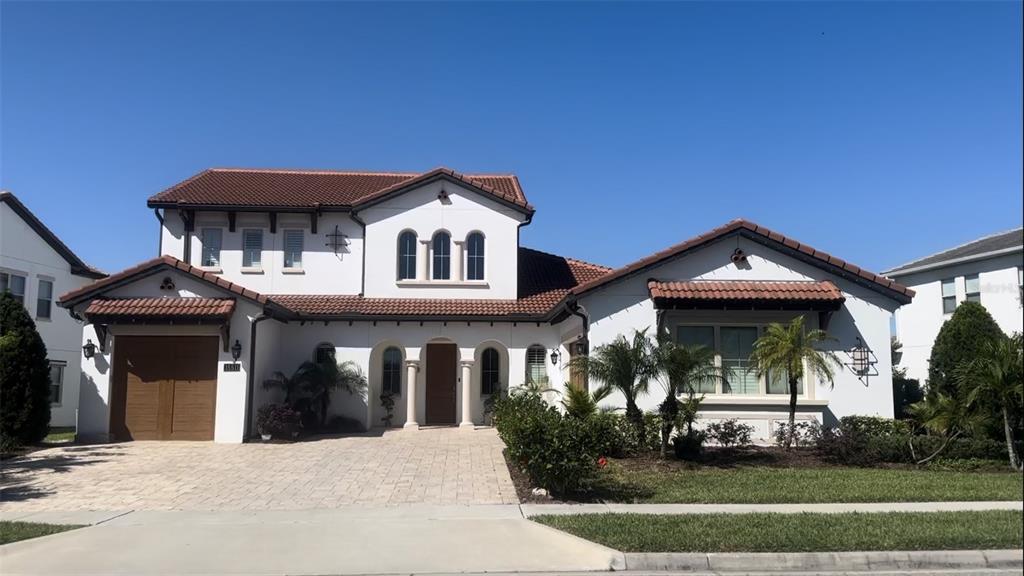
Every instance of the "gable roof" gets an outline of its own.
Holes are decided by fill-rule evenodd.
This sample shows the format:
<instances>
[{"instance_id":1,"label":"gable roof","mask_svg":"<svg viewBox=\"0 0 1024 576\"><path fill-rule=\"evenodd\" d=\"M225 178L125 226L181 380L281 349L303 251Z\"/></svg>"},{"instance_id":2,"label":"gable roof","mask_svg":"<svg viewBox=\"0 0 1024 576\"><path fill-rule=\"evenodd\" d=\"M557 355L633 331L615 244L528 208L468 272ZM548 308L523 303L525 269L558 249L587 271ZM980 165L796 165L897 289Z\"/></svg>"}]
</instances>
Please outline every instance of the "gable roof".
<instances>
[{"instance_id":1,"label":"gable roof","mask_svg":"<svg viewBox=\"0 0 1024 576\"><path fill-rule=\"evenodd\" d=\"M885 272L885 274L892 276L898 276L958 263L974 261L1024 250L1024 227L1023 227L983 237L941 252L912 261Z\"/></svg>"},{"instance_id":2,"label":"gable roof","mask_svg":"<svg viewBox=\"0 0 1024 576\"><path fill-rule=\"evenodd\" d=\"M607 273L609 268L521 247L519 253L518 299L450 299L372 298L349 294L331 295L263 295L228 281L215 274L207 272L167 255L150 260L68 293L60 297L59 304L64 307L71 307L91 298L99 298L104 292L139 279L168 270L178 270L226 291L265 306L273 307L284 318L401 319L445 320L450 319L548 321L556 315L561 304L574 286ZM145 309L157 307L158 302L112 299L107 299L100 309L105 310L109 307L142 305Z\"/></svg>"},{"instance_id":3,"label":"gable roof","mask_svg":"<svg viewBox=\"0 0 1024 576\"><path fill-rule=\"evenodd\" d=\"M700 235L655 253L582 284L571 291L573 295L580 296L618 280L633 276L660 264L727 237L738 235L762 244L875 291L904 304L909 303L914 295L914 291L890 279L878 275L817 249L747 220L738 219Z\"/></svg>"},{"instance_id":4,"label":"gable roof","mask_svg":"<svg viewBox=\"0 0 1024 576\"><path fill-rule=\"evenodd\" d=\"M103 272L87 264L82 260L48 228L10 191L0 190L0 203L5 203L42 239L70 265L70 272L75 275L91 278L101 278L105 276Z\"/></svg>"},{"instance_id":5,"label":"gable roof","mask_svg":"<svg viewBox=\"0 0 1024 576\"><path fill-rule=\"evenodd\" d=\"M417 186L442 179L461 185L524 213L532 214L534 209L527 201L517 177L499 174L462 174L448 168L440 167L423 173L369 172L216 168L206 170L149 198L147 204L153 208L163 207L279 209L283 210L358 209L383 201Z\"/></svg>"}]
</instances>

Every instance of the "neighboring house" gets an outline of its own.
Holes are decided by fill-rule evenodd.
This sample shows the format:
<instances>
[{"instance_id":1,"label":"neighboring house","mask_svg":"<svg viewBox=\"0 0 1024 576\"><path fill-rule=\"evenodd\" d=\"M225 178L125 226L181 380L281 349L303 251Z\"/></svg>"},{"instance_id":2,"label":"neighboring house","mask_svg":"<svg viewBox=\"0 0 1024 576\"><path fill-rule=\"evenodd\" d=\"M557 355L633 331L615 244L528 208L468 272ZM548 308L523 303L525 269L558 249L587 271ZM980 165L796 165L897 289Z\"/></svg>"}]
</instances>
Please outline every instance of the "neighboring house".
<instances>
[{"instance_id":1,"label":"neighboring house","mask_svg":"<svg viewBox=\"0 0 1024 576\"><path fill-rule=\"evenodd\" d=\"M56 306L56 299L62 293L83 286L106 275L84 263L62 242L11 192L0 190L0 292L9 292L24 304L35 324L46 346L50 364L51 386L51 426L75 426L79 399L82 325Z\"/></svg>"},{"instance_id":2,"label":"neighboring house","mask_svg":"<svg viewBox=\"0 0 1024 576\"><path fill-rule=\"evenodd\" d=\"M802 385L798 417L827 420L850 414L892 415L888 320L895 309L911 301L911 290L751 222L738 220L617 270L519 246L519 231L535 215L516 177L509 175L464 175L442 168L420 174L218 169L202 172L148 199L160 223L161 256L62 296L61 304L88 322L82 342L96 352L83 366L82 433L119 438L192 439L239 442L252 434L255 409L281 397L261 385L275 370L289 373L305 360L354 361L368 376L370 391L364 398L337 393L330 411L372 427L382 424L381 392L396 394L394 422L412 430L422 425L472 425L483 423L487 396L532 381L556 389L585 380L567 369L568 359L637 329L663 327L681 340L713 347L729 378L707 392L705 417L739 417L756 425L762 438L786 415L788 399L780 382L759 380L745 370L751 344L766 324L804 314L838 338L832 346L847 363L856 347L865 359L858 372L840 365L834 387L810 377ZM641 407L654 410L664 393L654 384Z\"/></svg>"},{"instance_id":3,"label":"neighboring house","mask_svg":"<svg viewBox=\"0 0 1024 576\"><path fill-rule=\"evenodd\" d=\"M945 251L913 261L888 271L886 275L914 289L917 294L913 303L900 309L895 316L896 336L903 346L899 365L907 369L907 377L919 380L922 385L926 383L932 346L945 320L949 318L960 303L966 301L979 301L990 313L1003 331L1008 334L1022 331L1022 301L1024 291L1024 228L1019 228L978 239Z\"/></svg>"}]
</instances>

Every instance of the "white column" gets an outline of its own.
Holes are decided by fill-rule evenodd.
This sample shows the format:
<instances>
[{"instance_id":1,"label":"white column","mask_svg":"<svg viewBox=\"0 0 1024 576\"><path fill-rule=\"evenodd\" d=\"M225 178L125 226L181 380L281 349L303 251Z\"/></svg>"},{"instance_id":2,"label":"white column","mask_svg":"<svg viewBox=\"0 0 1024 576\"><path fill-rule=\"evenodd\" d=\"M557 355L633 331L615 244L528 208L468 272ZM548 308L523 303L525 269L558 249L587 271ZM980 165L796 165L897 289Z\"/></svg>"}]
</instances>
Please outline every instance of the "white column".
<instances>
[{"instance_id":1,"label":"white column","mask_svg":"<svg viewBox=\"0 0 1024 576\"><path fill-rule=\"evenodd\" d=\"M429 248L430 244L430 239L426 240L421 240L418 248L417 263L417 279L421 281L426 281L430 278L428 276L430 252Z\"/></svg>"},{"instance_id":2,"label":"white column","mask_svg":"<svg viewBox=\"0 0 1024 576\"><path fill-rule=\"evenodd\" d=\"M454 254L452 256L451 279L454 281L461 281L464 279L462 269L464 254L464 242L460 240L454 240L453 242L455 246Z\"/></svg>"},{"instance_id":3,"label":"white column","mask_svg":"<svg viewBox=\"0 0 1024 576\"><path fill-rule=\"evenodd\" d=\"M406 421L404 425L404 429L418 430L419 426L416 420L416 410L417 406L416 391L416 385L419 362L415 360L408 360L406 363L406 380L407 384L406 389Z\"/></svg>"},{"instance_id":4,"label":"white column","mask_svg":"<svg viewBox=\"0 0 1024 576\"><path fill-rule=\"evenodd\" d=\"M474 429L474 424L472 420L471 395L471 382L473 361L469 360L460 361L461 371L462 390L461 399L462 416L461 417L460 428L465 429Z\"/></svg>"}]
</instances>

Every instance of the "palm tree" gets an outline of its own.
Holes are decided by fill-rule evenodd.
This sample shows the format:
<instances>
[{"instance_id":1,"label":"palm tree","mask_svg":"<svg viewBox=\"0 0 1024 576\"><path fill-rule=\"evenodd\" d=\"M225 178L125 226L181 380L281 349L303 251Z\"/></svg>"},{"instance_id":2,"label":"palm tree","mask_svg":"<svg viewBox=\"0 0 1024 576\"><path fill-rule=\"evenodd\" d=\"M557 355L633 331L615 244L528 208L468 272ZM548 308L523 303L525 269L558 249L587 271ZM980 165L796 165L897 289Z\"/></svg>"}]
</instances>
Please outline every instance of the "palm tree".
<instances>
[{"instance_id":1,"label":"palm tree","mask_svg":"<svg viewBox=\"0 0 1024 576\"><path fill-rule=\"evenodd\" d=\"M661 381L666 394L665 398L659 407L659 413L661 417L661 456L667 458L669 441L679 413L679 393L686 393L692 396L699 390L702 384L715 381L721 377L715 362L715 352L704 346L687 346L675 343L668 334L659 334L658 345L654 357L658 374L662 376Z\"/></svg>"},{"instance_id":2,"label":"palm tree","mask_svg":"<svg viewBox=\"0 0 1024 576\"><path fill-rule=\"evenodd\" d=\"M592 379L620 392L624 396L626 404L626 417L632 424L640 439L644 438L644 427L643 414L636 404L637 397L647 391L650 379L656 374L656 364L653 358L651 342L645 330L635 330L630 340L621 334L611 342L597 347L591 356L577 356L570 361L570 366L581 370Z\"/></svg>"},{"instance_id":3,"label":"palm tree","mask_svg":"<svg viewBox=\"0 0 1024 576\"><path fill-rule=\"evenodd\" d=\"M333 360L321 362L306 361L297 369L292 379L300 383L303 389L307 393L311 405L319 407L319 423L321 428L325 425L332 394L335 390L342 390L352 394L365 395L367 388L367 379L358 365L352 361L347 361L337 365Z\"/></svg>"},{"instance_id":4,"label":"palm tree","mask_svg":"<svg viewBox=\"0 0 1024 576\"><path fill-rule=\"evenodd\" d=\"M275 371L270 378L263 382L264 389L278 388L284 391L285 396L282 402L286 405L291 406L294 395L299 391L300 382L297 377L298 372L294 373L291 377L286 376L283 372Z\"/></svg>"},{"instance_id":5,"label":"palm tree","mask_svg":"<svg viewBox=\"0 0 1024 576\"><path fill-rule=\"evenodd\" d=\"M959 389L967 393L966 401L969 407L989 406L1001 413L1010 466L1016 471L1022 470L1021 463L1013 444L1013 435L1010 420L1011 410L1016 410L1024 398L1024 368L1022 368L1022 339L1019 333L1010 338L1001 338L985 344L978 357L971 361L959 365L953 373Z\"/></svg>"},{"instance_id":6,"label":"palm tree","mask_svg":"<svg viewBox=\"0 0 1024 576\"><path fill-rule=\"evenodd\" d=\"M561 403L567 415L574 418L582 419L586 419L596 414L600 411L599 403L606 398L612 393L612 389L606 385L600 387L592 392L588 391L584 387L567 384L563 393Z\"/></svg>"},{"instance_id":7,"label":"palm tree","mask_svg":"<svg viewBox=\"0 0 1024 576\"><path fill-rule=\"evenodd\" d=\"M834 370L841 363L835 353L817 348L820 343L834 339L821 329L805 330L805 319L801 314L785 325L773 323L768 326L766 331L754 344L753 351L750 357L751 367L759 378L780 374L784 376L788 384L790 397L789 408L789 427L785 441L786 450L791 448L795 426L795 416L797 403L798 383L805 374L805 364L811 372L828 381L830 385L834 385Z\"/></svg>"},{"instance_id":8,"label":"palm tree","mask_svg":"<svg viewBox=\"0 0 1024 576\"><path fill-rule=\"evenodd\" d=\"M936 457L954 440L963 435L970 435L976 431L984 429L988 422L986 415L970 404L962 393L952 395L941 392L926 395L925 399L910 406L909 411L915 421L928 431L944 437L942 444L931 454L918 461L914 451L913 436L909 439L911 454L917 464L924 464Z\"/></svg>"}]
</instances>

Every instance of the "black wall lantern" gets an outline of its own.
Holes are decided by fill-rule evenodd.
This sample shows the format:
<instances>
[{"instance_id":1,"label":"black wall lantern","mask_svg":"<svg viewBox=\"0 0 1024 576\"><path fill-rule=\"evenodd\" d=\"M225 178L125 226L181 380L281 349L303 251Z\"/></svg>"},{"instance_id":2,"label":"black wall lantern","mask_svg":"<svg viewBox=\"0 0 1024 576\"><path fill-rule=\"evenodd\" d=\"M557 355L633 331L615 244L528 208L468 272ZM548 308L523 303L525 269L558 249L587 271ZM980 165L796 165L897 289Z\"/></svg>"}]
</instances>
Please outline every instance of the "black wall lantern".
<instances>
[{"instance_id":1,"label":"black wall lantern","mask_svg":"<svg viewBox=\"0 0 1024 576\"><path fill-rule=\"evenodd\" d=\"M232 357L234 361L238 361L241 355L242 347L238 339L236 339L235 343L232 345L231 350Z\"/></svg>"},{"instance_id":2,"label":"black wall lantern","mask_svg":"<svg viewBox=\"0 0 1024 576\"><path fill-rule=\"evenodd\" d=\"M96 350L96 346L91 339L87 339L87 343L82 346L83 353L84 359L90 359L94 357Z\"/></svg>"},{"instance_id":3,"label":"black wall lantern","mask_svg":"<svg viewBox=\"0 0 1024 576\"><path fill-rule=\"evenodd\" d=\"M559 353L557 349L552 349L550 356L550 358L552 365L557 365L559 358Z\"/></svg>"},{"instance_id":4,"label":"black wall lantern","mask_svg":"<svg viewBox=\"0 0 1024 576\"><path fill-rule=\"evenodd\" d=\"M866 385L869 377L877 374L874 368L877 361L874 357L872 351L866 345L860 337L856 337L857 345L848 351L851 361L847 365L853 373L857 375Z\"/></svg>"}]
</instances>

